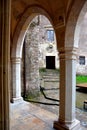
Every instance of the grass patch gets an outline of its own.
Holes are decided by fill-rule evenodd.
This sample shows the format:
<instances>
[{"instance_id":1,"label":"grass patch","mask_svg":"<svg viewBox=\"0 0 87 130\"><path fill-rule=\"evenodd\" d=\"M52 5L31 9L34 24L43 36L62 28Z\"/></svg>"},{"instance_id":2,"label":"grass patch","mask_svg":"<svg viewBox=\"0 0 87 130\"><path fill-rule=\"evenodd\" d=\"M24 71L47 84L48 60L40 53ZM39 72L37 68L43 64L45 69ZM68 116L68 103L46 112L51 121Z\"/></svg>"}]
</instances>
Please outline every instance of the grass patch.
<instances>
[{"instance_id":1,"label":"grass patch","mask_svg":"<svg viewBox=\"0 0 87 130\"><path fill-rule=\"evenodd\" d=\"M46 72L46 68L39 68L39 72Z\"/></svg>"},{"instance_id":2,"label":"grass patch","mask_svg":"<svg viewBox=\"0 0 87 130\"><path fill-rule=\"evenodd\" d=\"M77 84L82 83L87 83L87 76L79 75L77 75L76 78L76 82Z\"/></svg>"},{"instance_id":3,"label":"grass patch","mask_svg":"<svg viewBox=\"0 0 87 130\"><path fill-rule=\"evenodd\" d=\"M50 70L51 73L55 72L54 73L58 72L57 73L61 70L59 68L53 69L40 68L39 67L39 72L42 73L46 72L47 74Z\"/></svg>"}]
</instances>

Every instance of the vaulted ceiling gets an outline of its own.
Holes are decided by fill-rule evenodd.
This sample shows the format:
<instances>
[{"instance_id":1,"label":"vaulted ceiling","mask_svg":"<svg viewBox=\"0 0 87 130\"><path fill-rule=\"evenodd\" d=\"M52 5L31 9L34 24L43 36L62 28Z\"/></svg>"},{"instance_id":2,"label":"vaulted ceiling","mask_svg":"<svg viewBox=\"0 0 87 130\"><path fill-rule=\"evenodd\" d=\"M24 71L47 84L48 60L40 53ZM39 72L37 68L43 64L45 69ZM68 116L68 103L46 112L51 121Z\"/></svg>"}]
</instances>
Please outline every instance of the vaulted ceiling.
<instances>
[{"instance_id":1,"label":"vaulted ceiling","mask_svg":"<svg viewBox=\"0 0 87 130\"><path fill-rule=\"evenodd\" d=\"M11 8L12 12L11 17L12 15L11 19L12 18L11 22L12 26L11 31L13 36L15 29L15 28L20 20L22 16L26 11L29 7L31 7L36 6L41 8L44 9L55 22L59 20L57 19L61 16L63 16L65 19L68 15L68 11L69 11L73 0L12 0L12 3Z\"/></svg>"}]
</instances>

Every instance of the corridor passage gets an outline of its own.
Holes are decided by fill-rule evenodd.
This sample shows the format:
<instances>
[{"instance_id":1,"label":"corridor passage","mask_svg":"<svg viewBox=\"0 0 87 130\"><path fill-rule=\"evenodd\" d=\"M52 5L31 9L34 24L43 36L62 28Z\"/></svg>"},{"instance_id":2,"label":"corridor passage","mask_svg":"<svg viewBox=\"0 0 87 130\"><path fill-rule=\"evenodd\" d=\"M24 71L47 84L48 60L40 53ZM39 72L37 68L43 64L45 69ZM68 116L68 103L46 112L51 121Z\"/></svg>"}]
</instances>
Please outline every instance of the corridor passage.
<instances>
[{"instance_id":1,"label":"corridor passage","mask_svg":"<svg viewBox=\"0 0 87 130\"><path fill-rule=\"evenodd\" d=\"M22 101L23 102L12 104L11 102L10 107L10 125L11 123L10 128L11 126L10 130L56 130L53 127L53 123L56 119L57 122L58 118L57 115L44 109L39 107L39 106L34 105L28 102ZM79 130L87 130L87 127L84 122L84 119L87 117L85 113L77 109L76 111L76 115L77 119L79 119L81 122L81 129ZM83 123L83 127L82 125Z\"/></svg>"},{"instance_id":2,"label":"corridor passage","mask_svg":"<svg viewBox=\"0 0 87 130\"><path fill-rule=\"evenodd\" d=\"M46 110L42 109L41 108L34 105L30 103L23 101L23 102L16 104L11 104L11 116L10 114L11 119L10 124L11 122L11 130L54 130L53 127L53 121L57 120L58 118L56 117L58 116Z\"/></svg>"}]
</instances>

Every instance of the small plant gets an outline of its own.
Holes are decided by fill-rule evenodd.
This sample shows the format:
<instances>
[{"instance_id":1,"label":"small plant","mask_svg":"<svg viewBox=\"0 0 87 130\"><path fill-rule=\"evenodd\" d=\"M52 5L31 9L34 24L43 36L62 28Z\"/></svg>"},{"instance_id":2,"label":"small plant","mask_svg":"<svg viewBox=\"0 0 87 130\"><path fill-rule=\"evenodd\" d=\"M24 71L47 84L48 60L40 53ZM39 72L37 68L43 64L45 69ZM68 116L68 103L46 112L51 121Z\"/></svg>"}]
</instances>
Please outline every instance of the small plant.
<instances>
[{"instance_id":1,"label":"small plant","mask_svg":"<svg viewBox=\"0 0 87 130\"><path fill-rule=\"evenodd\" d=\"M46 72L46 68L41 68L40 67L39 72Z\"/></svg>"}]
</instances>

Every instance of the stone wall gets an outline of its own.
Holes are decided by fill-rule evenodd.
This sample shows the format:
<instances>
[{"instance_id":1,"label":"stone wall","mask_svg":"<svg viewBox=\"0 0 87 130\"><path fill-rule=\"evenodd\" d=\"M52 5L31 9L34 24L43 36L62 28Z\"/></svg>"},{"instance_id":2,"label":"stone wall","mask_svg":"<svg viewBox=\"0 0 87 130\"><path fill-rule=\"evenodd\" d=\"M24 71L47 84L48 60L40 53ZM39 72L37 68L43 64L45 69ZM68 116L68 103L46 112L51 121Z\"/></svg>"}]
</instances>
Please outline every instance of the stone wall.
<instances>
[{"instance_id":1,"label":"stone wall","mask_svg":"<svg viewBox=\"0 0 87 130\"><path fill-rule=\"evenodd\" d=\"M25 41L26 42L25 46L26 50L25 48L26 55L25 59L26 63L26 69L25 67L26 73L26 89L27 91L31 91L32 89L37 90L39 89L39 84L40 86L39 79L39 68L45 68L46 66L46 56L55 56L55 68L59 68L59 60L57 48L56 43L56 39L54 34L54 41L50 42L47 39L47 30L51 29L52 31L53 29L53 28L51 24L47 18L45 16L41 15L36 17L32 20L32 21L30 25L26 34ZM79 40L79 48L77 53L78 53L77 59L76 70L77 74L86 75L87 75L87 46L87 39L86 41L87 35L87 27L86 29L87 21L87 14L84 18L83 22L82 22L80 35ZM80 65L79 62L79 56L85 56L85 65ZM22 89L23 87L23 80L22 82ZM50 47L51 45L51 49Z\"/></svg>"},{"instance_id":2,"label":"stone wall","mask_svg":"<svg viewBox=\"0 0 87 130\"><path fill-rule=\"evenodd\" d=\"M46 66L46 56L55 56L55 68L59 68L59 61L57 48L56 43L55 31L54 34L54 41L51 42L47 40L47 30L54 30L51 24L47 18L45 16L41 15L40 14L40 19L39 28L40 26L39 30L40 34L39 32L39 44L40 42L39 47L39 67L41 68L45 68ZM50 47L51 45L51 49Z\"/></svg>"},{"instance_id":3,"label":"stone wall","mask_svg":"<svg viewBox=\"0 0 87 130\"><path fill-rule=\"evenodd\" d=\"M86 14L81 25L80 30L79 42L79 46L77 59L77 63L76 70L77 74L83 75L87 75L87 12ZM80 65L79 62L79 56L85 56L85 64L84 65Z\"/></svg>"},{"instance_id":4,"label":"stone wall","mask_svg":"<svg viewBox=\"0 0 87 130\"><path fill-rule=\"evenodd\" d=\"M27 53L23 55L25 55L25 59L26 65L25 69L26 73L26 91L29 92L33 90L31 89L38 90L39 88L39 84L40 86L39 79L39 68L43 68L44 67L45 69L46 65L46 56L55 56L56 68L57 68L59 64L58 63L58 53L56 47L56 40L54 35L54 40L51 44L49 41L47 41L47 31L48 29L52 29L53 30L52 26L48 19L45 16L41 15L36 17L32 20L32 21L29 27L25 37L25 53ZM23 79L23 65L24 61L23 59L22 66L22 91L24 90ZM49 46L51 45L52 47L50 50Z\"/></svg>"},{"instance_id":5,"label":"stone wall","mask_svg":"<svg viewBox=\"0 0 87 130\"><path fill-rule=\"evenodd\" d=\"M39 52L39 27L36 21L32 22L34 21L32 21L31 25L30 25L28 30L26 34L25 41L25 71L26 87L26 92L29 93L33 92L33 95L35 91L35 94L37 90L38 92L39 86L39 58L38 60Z\"/></svg>"}]
</instances>

